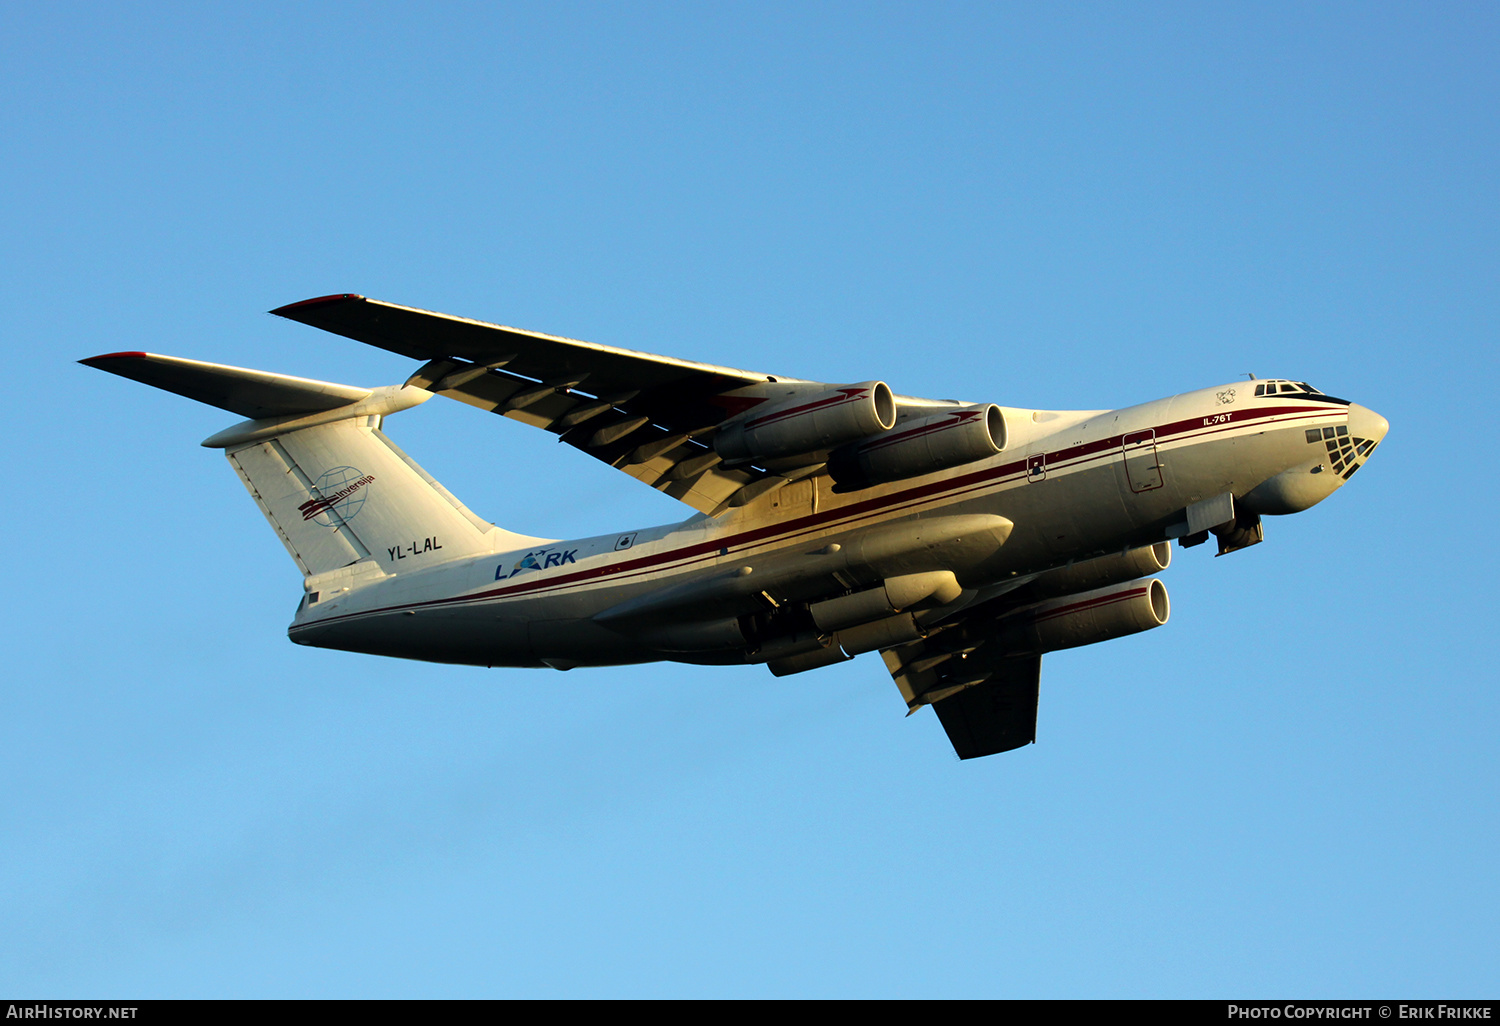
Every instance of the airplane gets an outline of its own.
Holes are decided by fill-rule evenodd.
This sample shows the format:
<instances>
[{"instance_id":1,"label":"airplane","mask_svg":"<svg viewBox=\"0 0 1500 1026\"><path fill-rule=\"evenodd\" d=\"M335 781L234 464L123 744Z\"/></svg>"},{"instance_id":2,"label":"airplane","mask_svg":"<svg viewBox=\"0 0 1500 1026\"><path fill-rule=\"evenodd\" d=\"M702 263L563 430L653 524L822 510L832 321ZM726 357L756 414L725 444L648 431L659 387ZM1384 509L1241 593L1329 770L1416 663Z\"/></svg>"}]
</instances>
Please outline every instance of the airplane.
<instances>
[{"instance_id":1,"label":"airplane","mask_svg":"<svg viewBox=\"0 0 1500 1026\"><path fill-rule=\"evenodd\" d=\"M222 451L304 575L304 592L287 632L300 645L453 664L566 670L667 660L706 665L764 664L777 677L801 673L879 651L911 714L931 705L960 760L988 756L1035 742L1042 654L1156 629L1169 619L1167 590L1153 574L1169 566L1172 541L1189 548L1215 538L1219 556L1262 542L1264 516L1303 512L1345 485L1385 437L1389 423L1370 409L1288 378L1238 381L1115 410L1054 411L899 396L882 380L834 384L691 362L507 327L342 293L282 306L271 313L421 361L404 385L363 388L140 352L109 353L79 362L247 417L200 443ZM685 522L569 541L514 534L478 517L383 434L383 419L441 395L546 431L697 511Z\"/></svg>"}]
</instances>

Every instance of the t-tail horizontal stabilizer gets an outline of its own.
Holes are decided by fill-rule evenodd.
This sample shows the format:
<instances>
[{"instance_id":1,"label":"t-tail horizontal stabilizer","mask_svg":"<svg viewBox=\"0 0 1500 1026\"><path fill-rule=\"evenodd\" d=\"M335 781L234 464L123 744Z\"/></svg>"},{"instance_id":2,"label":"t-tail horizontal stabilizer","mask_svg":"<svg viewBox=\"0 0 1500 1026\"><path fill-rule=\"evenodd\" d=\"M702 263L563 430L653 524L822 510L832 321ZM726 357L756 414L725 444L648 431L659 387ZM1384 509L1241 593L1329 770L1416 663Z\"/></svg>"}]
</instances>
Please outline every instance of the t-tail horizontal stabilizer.
<instances>
[{"instance_id":1,"label":"t-tail horizontal stabilizer","mask_svg":"<svg viewBox=\"0 0 1500 1026\"><path fill-rule=\"evenodd\" d=\"M424 402L432 394L422 389L402 386L368 389L147 353L116 353L79 362L251 418L205 440L203 445L221 449L305 576L309 578L368 560L375 578L500 549L521 547L536 540L502 531L474 515L378 429L383 415Z\"/></svg>"},{"instance_id":2,"label":"t-tail horizontal stabilizer","mask_svg":"<svg viewBox=\"0 0 1500 1026\"><path fill-rule=\"evenodd\" d=\"M205 439L201 444L210 448L228 448L314 426L365 416L382 416L419 405L432 397L430 392L416 387L392 386L370 389L161 355L137 352L109 354L78 361L85 364L251 418Z\"/></svg>"},{"instance_id":3,"label":"t-tail horizontal stabilizer","mask_svg":"<svg viewBox=\"0 0 1500 1026\"><path fill-rule=\"evenodd\" d=\"M351 386L143 352L122 352L81 359L82 364L146 384L253 419L320 412L346 406L370 396L372 390Z\"/></svg>"}]
</instances>

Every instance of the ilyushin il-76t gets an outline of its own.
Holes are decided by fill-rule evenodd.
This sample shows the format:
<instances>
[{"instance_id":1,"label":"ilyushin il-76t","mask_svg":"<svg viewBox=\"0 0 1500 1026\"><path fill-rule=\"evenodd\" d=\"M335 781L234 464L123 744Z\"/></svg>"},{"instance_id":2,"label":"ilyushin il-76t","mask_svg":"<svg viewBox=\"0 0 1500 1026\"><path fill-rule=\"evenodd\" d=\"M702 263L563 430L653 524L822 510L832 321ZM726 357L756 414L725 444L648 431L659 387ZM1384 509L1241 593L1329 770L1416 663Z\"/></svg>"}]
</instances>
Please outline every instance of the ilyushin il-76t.
<instances>
[{"instance_id":1,"label":"ilyushin il-76t","mask_svg":"<svg viewBox=\"0 0 1500 1026\"><path fill-rule=\"evenodd\" d=\"M1167 567L1172 547L1214 542L1222 555L1262 541L1262 517L1306 511L1346 483L1384 438L1389 424L1372 410L1289 379L1239 381L1112 411L1046 411L899 396L883 381L830 384L644 354L341 294L295 303L272 312L422 362L404 385L368 389L139 352L97 356L81 362L248 417L202 442L224 454L304 575L304 592L288 634L298 644L455 664L566 669L671 660L708 665L763 663L775 676L798 674L878 651L911 712L930 704L961 759L1003 752L1035 741L1041 655L1155 628L1168 620L1167 589L1151 575ZM383 418L442 395L538 428L698 511L683 523L564 541L513 534L475 515L382 433Z\"/></svg>"}]
</instances>

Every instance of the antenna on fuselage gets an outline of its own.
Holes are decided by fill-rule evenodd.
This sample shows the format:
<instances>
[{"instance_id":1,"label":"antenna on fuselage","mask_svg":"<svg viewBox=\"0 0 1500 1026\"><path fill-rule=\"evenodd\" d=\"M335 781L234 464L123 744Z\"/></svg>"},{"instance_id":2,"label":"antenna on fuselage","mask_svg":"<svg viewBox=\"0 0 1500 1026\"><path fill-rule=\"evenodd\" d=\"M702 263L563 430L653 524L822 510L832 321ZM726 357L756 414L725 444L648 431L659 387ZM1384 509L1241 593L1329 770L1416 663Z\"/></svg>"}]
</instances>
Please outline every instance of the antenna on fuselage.
<instances>
[{"instance_id":1,"label":"antenna on fuselage","mask_svg":"<svg viewBox=\"0 0 1500 1026\"><path fill-rule=\"evenodd\" d=\"M1249 380L1257 380L1256 376L1251 372L1246 372Z\"/></svg>"}]
</instances>

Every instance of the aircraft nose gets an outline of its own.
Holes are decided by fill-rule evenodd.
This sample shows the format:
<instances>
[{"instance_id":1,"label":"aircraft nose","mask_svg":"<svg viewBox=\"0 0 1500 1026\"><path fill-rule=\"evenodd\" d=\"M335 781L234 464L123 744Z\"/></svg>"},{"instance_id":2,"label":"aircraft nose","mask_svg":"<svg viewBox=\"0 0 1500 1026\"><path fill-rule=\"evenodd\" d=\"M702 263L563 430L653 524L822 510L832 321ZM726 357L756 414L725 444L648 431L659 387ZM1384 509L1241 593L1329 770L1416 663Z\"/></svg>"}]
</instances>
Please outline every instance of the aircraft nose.
<instances>
[{"instance_id":1,"label":"aircraft nose","mask_svg":"<svg viewBox=\"0 0 1500 1026\"><path fill-rule=\"evenodd\" d=\"M1388 421L1371 409L1352 403L1348 409L1348 424L1351 435L1378 443L1384 438L1389 428Z\"/></svg>"},{"instance_id":2,"label":"aircraft nose","mask_svg":"<svg viewBox=\"0 0 1500 1026\"><path fill-rule=\"evenodd\" d=\"M1345 482L1359 469L1386 435L1389 425L1385 419L1368 408L1352 403L1348 407L1346 427L1324 429L1323 441L1334 473Z\"/></svg>"}]
</instances>

